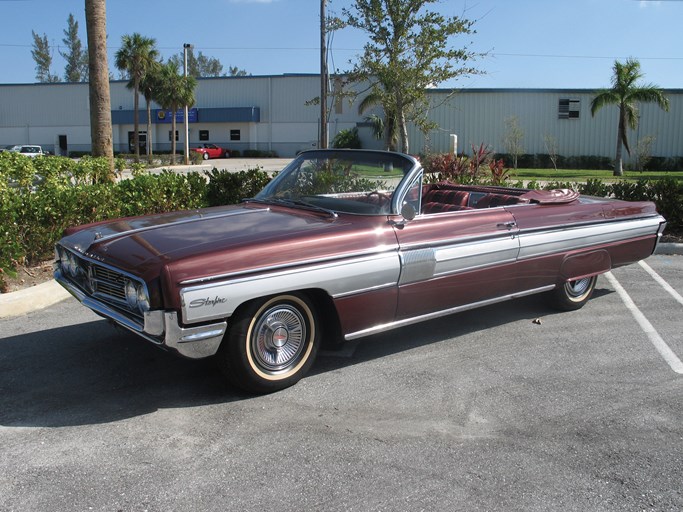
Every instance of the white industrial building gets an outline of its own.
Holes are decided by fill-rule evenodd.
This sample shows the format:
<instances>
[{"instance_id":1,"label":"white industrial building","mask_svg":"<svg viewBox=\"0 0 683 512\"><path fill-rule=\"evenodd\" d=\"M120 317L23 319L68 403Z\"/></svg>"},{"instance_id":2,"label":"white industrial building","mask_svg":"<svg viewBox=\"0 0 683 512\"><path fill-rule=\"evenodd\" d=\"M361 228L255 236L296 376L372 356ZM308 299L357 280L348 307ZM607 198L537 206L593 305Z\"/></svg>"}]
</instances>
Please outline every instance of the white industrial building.
<instances>
[{"instance_id":1,"label":"white industrial building","mask_svg":"<svg viewBox=\"0 0 683 512\"><path fill-rule=\"evenodd\" d=\"M439 127L426 136L412 126L409 131L411 153L448 151L452 134L458 135L458 150L469 152L470 144L486 143L499 152L504 152L505 120L514 116L525 137L521 142L525 153L548 153L545 142L550 137L557 141L557 153L566 156L591 155L613 157L616 143L617 107L607 106L592 119L589 106L595 91L582 89L461 89L450 97L451 90L435 89L428 91L433 107L428 116ZM196 103L188 117L190 145L213 143L242 152L248 149L274 152L285 158L316 144L319 128L319 107L314 100L319 96L319 75L279 75L198 79ZM90 151L88 87L87 83L58 83L54 84L0 84L0 145L37 144L56 154ZM630 136L633 146L641 137L654 136L651 154L662 157L683 157L683 89L664 90L671 102L668 114L653 104L641 105L639 130ZM347 96L339 95L341 81L333 79L329 125L330 139L341 129L358 127L364 148L380 148L381 142L373 139L371 127L357 111L358 101L351 103ZM111 81L111 100L115 152L130 152L129 144L133 131L133 94L124 81ZM140 130L144 133L140 140L150 140L155 151L170 151L171 133L170 113L152 104L152 132L148 138L145 102L140 98ZM183 147L182 117L178 117L178 151Z\"/></svg>"}]
</instances>

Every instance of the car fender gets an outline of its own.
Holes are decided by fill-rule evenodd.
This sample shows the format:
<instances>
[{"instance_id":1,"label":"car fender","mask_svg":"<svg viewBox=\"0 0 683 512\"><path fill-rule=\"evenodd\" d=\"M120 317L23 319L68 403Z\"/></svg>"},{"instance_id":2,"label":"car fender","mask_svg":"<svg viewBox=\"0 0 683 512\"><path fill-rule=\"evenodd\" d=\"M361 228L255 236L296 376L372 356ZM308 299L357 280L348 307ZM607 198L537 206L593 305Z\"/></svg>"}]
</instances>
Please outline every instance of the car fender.
<instances>
[{"instance_id":1,"label":"car fender","mask_svg":"<svg viewBox=\"0 0 683 512\"><path fill-rule=\"evenodd\" d=\"M607 250L600 249L586 252L576 253L567 255L561 264L560 273L561 278L566 281L574 280L604 273L610 271L612 267L611 257Z\"/></svg>"}]
</instances>

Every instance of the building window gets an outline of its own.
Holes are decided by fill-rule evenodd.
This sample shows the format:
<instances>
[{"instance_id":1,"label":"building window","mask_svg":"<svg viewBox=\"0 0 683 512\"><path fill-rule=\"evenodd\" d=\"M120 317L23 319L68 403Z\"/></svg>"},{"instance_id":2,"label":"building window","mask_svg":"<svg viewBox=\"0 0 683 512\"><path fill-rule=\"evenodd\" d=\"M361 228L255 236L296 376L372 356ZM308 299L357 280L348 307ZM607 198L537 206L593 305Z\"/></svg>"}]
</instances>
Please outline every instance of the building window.
<instances>
[{"instance_id":1,"label":"building window","mask_svg":"<svg viewBox=\"0 0 683 512\"><path fill-rule=\"evenodd\" d=\"M168 140L171 141L172 141L172 132L173 131L169 130L168 135ZM176 142L179 141L178 130L176 130L175 133L175 140Z\"/></svg>"},{"instance_id":2,"label":"building window","mask_svg":"<svg viewBox=\"0 0 683 512\"><path fill-rule=\"evenodd\" d=\"M209 130L199 130L199 140L202 141L208 141L209 139Z\"/></svg>"},{"instance_id":3,"label":"building window","mask_svg":"<svg viewBox=\"0 0 683 512\"><path fill-rule=\"evenodd\" d=\"M230 140L233 141L240 141L241 139L241 131L238 129L234 129L236 130L230 130Z\"/></svg>"},{"instance_id":4,"label":"building window","mask_svg":"<svg viewBox=\"0 0 683 512\"><path fill-rule=\"evenodd\" d=\"M559 99L558 118L561 119L578 119L580 112L580 99Z\"/></svg>"}]
</instances>

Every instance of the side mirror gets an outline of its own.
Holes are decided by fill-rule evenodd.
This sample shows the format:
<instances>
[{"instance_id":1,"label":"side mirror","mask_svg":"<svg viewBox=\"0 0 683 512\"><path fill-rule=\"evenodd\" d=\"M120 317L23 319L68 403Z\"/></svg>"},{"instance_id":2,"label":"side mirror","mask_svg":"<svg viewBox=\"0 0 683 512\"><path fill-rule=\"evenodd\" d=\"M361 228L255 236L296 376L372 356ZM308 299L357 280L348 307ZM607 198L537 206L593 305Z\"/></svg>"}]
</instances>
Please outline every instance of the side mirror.
<instances>
[{"instance_id":1,"label":"side mirror","mask_svg":"<svg viewBox=\"0 0 683 512\"><path fill-rule=\"evenodd\" d=\"M404 203L401 209L401 214L405 221L412 221L415 217L417 212L416 211L414 207L411 203L405 202L407 203Z\"/></svg>"},{"instance_id":2,"label":"side mirror","mask_svg":"<svg viewBox=\"0 0 683 512\"><path fill-rule=\"evenodd\" d=\"M403 229L407 223L413 220L416 215L416 211L413 205L409 203L405 203L402 207L400 212L403 219L399 222L392 220L388 222L397 229Z\"/></svg>"}]
</instances>

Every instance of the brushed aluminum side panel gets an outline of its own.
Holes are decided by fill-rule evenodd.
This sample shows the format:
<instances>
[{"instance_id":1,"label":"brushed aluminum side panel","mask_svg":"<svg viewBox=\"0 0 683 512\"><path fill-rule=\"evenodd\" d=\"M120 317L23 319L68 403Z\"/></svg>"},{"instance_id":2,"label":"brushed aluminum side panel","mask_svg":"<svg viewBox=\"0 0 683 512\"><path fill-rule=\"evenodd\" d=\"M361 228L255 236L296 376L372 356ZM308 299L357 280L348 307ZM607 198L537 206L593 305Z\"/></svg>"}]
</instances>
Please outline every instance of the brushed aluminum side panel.
<instances>
[{"instance_id":1,"label":"brushed aluminum side panel","mask_svg":"<svg viewBox=\"0 0 683 512\"><path fill-rule=\"evenodd\" d=\"M368 257L340 261L309 267L265 274L216 283L187 287L180 290L183 322L193 323L229 317L239 305L249 300L277 293L312 288L324 289L332 298L388 286L396 286L400 272L400 262L397 252L390 252Z\"/></svg>"},{"instance_id":2,"label":"brushed aluminum side panel","mask_svg":"<svg viewBox=\"0 0 683 512\"><path fill-rule=\"evenodd\" d=\"M658 216L649 218L625 221L616 221L587 226L559 229L530 233L520 232L519 239L521 245L519 259L527 259L549 254L568 251L598 245L617 242L632 238L656 234L662 218Z\"/></svg>"},{"instance_id":3,"label":"brushed aluminum side panel","mask_svg":"<svg viewBox=\"0 0 683 512\"><path fill-rule=\"evenodd\" d=\"M434 249L429 248L427 249L419 249L406 251L402 251L400 255L402 267L399 284L401 285L430 279L434 276L436 264L436 258Z\"/></svg>"},{"instance_id":4,"label":"brushed aluminum side panel","mask_svg":"<svg viewBox=\"0 0 683 512\"><path fill-rule=\"evenodd\" d=\"M440 276L457 272L461 272L491 265L510 263L516 260L519 250L519 243L515 237L507 237L481 241L474 243L462 244L436 249L436 263L435 276Z\"/></svg>"}]
</instances>

